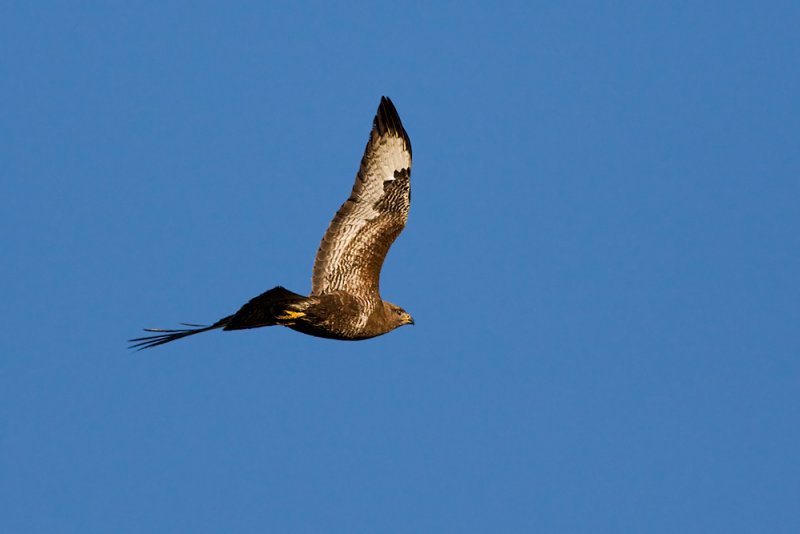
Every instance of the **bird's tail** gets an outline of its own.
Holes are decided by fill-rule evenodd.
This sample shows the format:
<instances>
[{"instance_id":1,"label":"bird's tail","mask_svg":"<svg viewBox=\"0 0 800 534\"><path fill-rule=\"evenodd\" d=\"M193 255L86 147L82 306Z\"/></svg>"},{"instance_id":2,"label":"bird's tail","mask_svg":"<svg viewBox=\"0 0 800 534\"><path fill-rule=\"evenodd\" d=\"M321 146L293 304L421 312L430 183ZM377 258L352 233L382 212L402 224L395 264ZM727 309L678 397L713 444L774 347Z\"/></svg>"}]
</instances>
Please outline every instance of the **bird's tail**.
<instances>
[{"instance_id":1,"label":"bird's tail","mask_svg":"<svg viewBox=\"0 0 800 534\"><path fill-rule=\"evenodd\" d=\"M224 326L224 330L236 330L278 325L288 325L292 323L291 318L303 314L293 310L297 305L301 305L307 298L282 287L278 286L252 299L240 308L227 322Z\"/></svg>"},{"instance_id":2,"label":"bird's tail","mask_svg":"<svg viewBox=\"0 0 800 534\"><path fill-rule=\"evenodd\" d=\"M177 329L144 328L146 332L156 333L156 335L140 337L128 340L132 345L128 348L140 350L154 347L179 339L196 334L220 328L224 328L233 317L232 315L222 319L211 325L200 325L185 323L180 324L192 328Z\"/></svg>"},{"instance_id":3,"label":"bird's tail","mask_svg":"<svg viewBox=\"0 0 800 534\"><path fill-rule=\"evenodd\" d=\"M179 339L196 334L216 329L236 330L278 325L291 325L296 317L305 315L291 308L308 299L303 296L278 286L252 299L234 314L226 317L209 326L181 323L190 328L178 329L168 329L148 328L144 331L156 334L129 340L130 348L139 350L155 347Z\"/></svg>"}]
</instances>

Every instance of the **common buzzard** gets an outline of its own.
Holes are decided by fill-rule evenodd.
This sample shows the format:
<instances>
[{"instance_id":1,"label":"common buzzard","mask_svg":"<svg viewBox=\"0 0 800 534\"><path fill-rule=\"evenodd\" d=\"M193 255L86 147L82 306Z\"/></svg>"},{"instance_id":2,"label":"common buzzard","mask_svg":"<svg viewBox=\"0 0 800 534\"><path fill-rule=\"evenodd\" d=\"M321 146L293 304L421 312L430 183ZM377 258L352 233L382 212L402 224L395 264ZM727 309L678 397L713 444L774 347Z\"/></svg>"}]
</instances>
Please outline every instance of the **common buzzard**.
<instances>
[{"instance_id":1,"label":"common buzzard","mask_svg":"<svg viewBox=\"0 0 800 534\"><path fill-rule=\"evenodd\" d=\"M381 335L403 325L414 324L412 317L400 307L381 299L379 292L380 271L389 248L406 224L410 203L410 177L412 154L410 141L394 106L389 98L382 97L351 194L337 212L321 241L313 267L311 295L306 297L278 286L252 299L234 314L223 318L209 326L186 324L187 329L144 329L157 334L130 340L131 348L150 348L188 336L215 329L236 330L279 325L313 336L344 340L361 340Z\"/></svg>"}]
</instances>

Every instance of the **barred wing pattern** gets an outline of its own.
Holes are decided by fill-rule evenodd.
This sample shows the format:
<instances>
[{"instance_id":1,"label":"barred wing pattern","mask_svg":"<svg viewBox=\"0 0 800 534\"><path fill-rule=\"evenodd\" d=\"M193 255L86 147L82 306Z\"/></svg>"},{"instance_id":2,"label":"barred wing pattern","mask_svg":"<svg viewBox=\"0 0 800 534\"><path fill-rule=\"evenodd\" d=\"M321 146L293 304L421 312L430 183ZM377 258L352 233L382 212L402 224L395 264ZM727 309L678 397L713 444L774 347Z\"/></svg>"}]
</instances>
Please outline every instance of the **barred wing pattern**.
<instances>
[{"instance_id":1,"label":"barred wing pattern","mask_svg":"<svg viewBox=\"0 0 800 534\"><path fill-rule=\"evenodd\" d=\"M394 106L389 98L383 97L381 101L351 194L335 215L320 244L312 274L312 296L319 296L338 291L344 291L367 302L380 303L379 288L380 271L389 248L406 224L410 205L410 177L412 154L410 142Z\"/></svg>"}]
</instances>

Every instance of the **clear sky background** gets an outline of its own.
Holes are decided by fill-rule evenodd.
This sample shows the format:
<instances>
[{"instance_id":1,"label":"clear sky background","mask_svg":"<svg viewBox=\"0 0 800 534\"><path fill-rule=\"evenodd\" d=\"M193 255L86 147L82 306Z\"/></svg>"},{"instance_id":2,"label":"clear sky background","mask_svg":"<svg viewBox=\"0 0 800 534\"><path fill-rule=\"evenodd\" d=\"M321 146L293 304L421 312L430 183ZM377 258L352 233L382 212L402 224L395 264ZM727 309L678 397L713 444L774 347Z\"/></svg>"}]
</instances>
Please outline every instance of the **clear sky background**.
<instances>
[{"instance_id":1,"label":"clear sky background","mask_svg":"<svg viewBox=\"0 0 800 534\"><path fill-rule=\"evenodd\" d=\"M2 337L0 341L0 532L610 532L800 532L800 47L798 2L726 2L523 2L393 3L9 2L0 7L0 117ZM324 229L349 192L381 94L393 98L413 143L412 209L408 226L388 255L382 278L382 295L410 311L418 324L360 343L321 340L278 328L232 333L212 332L137 354L125 348L141 327L213 322L275 284L308 293L312 261Z\"/></svg>"}]
</instances>

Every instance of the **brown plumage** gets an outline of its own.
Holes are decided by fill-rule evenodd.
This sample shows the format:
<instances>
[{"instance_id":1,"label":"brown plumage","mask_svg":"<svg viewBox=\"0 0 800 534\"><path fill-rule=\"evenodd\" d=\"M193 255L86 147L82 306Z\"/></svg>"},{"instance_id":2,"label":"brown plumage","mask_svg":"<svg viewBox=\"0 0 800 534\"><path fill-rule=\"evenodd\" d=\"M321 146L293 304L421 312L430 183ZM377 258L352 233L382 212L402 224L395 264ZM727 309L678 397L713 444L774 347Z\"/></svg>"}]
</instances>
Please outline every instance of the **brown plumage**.
<instances>
[{"instance_id":1,"label":"brown plumage","mask_svg":"<svg viewBox=\"0 0 800 534\"><path fill-rule=\"evenodd\" d=\"M226 317L209 326L186 324L187 329L144 329L156 334L130 340L132 348L150 348L191 335L215 329L234 330L280 325L313 336L345 340L360 340L382 335L400 326L413 323L411 316L400 307L382 300L379 293L380 271L389 248L406 224L410 203L411 144L393 104L388 98L382 97L351 194L335 215L321 242L313 268L311 294L306 297L278 286L252 299L234 314Z\"/></svg>"}]
</instances>

